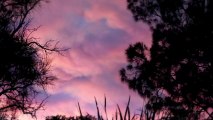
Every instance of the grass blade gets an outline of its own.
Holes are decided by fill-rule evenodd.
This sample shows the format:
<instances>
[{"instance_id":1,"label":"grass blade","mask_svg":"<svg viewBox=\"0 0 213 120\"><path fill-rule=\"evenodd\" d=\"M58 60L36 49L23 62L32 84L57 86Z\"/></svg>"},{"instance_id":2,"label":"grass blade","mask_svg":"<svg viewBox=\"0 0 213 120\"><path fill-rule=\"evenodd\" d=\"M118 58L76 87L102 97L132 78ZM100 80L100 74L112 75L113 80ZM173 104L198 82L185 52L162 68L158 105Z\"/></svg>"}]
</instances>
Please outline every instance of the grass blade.
<instances>
[{"instance_id":1,"label":"grass blade","mask_svg":"<svg viewBox=\"0 0 213 120\"><path fill-rule=\"evenodd\" d=\"M127 114L128 116L128 120L130 120L130 110L128 106Z\"/></svg>"},{"instance_id":2,"label":"grass blade","mask_svg":"<svg viewBox=\"0 0 213 120\"><path fill-rule=\"evenodd\" d=\"M83 117L81 109L79 102L78 103L78 107L80 115L80 117Z\"/></svg>"},{"instance_id":3,"label":"grass blade","mask_svg":"<svg viewBox=\"0 0 213 120\"><path fill-rule=\"evenodd\" d=\"M127 120L126 117L128 114L128 120L130 120L130 113L129 106L131 97L129 96L128 102L126 108L124 116L124 119Z\"/></svg>"},{"instance_id":4,"label":"grass blade","mask_svg":"<svg viewBox=\"0 0 213 120\"><path fill-rule=\"evenodd\" d=\"M124 120L123 119L122 113L118 104L117 105L119 111L120 119L120 120Z\"/></svg>"},{"instance_id":5,"label":"grass blade","mask_svg":"<svg viewBox=\"0 0 213 120\"><path fill-rule=\"evenodd\" d=\"M99 107L98 109L98 104L96 98L97 97L94 97L95 99L96 106L97 110L98 120L102 120L100 114Z\"/></svg>"},{"instance_id":6,"label":"grass blade","mask_svg":"<svg viewBox=\"0 0 213 120\"><path fill-rule=\"evenodd\" d=\"M132 118L130 119L132 120L136 120L137 118L137 114L134 114ZM140 118L139 120L141 120Z\"/></svg>"},{"instance_id":7,"label":"grass blade","mask_svg":"<svg viewBox=\"0 0 213 120\"><path fill-rule=\"evenodd\" d=\"M118 119L118 115L117 110L116 108L116 117L115 115L116 120Z\"/></svg>"},{"instance_id":8,"label":"grass blade","mask_svg":"<svg viewBox=\"0 0 213 120\"><path fill-rule=\"evenodd\" d=\"M106 116L106 120L108 120L107 110L106 107L107 109L106 104L106 96L104 94L104 108Z\"/></svg>"}]
</instances>

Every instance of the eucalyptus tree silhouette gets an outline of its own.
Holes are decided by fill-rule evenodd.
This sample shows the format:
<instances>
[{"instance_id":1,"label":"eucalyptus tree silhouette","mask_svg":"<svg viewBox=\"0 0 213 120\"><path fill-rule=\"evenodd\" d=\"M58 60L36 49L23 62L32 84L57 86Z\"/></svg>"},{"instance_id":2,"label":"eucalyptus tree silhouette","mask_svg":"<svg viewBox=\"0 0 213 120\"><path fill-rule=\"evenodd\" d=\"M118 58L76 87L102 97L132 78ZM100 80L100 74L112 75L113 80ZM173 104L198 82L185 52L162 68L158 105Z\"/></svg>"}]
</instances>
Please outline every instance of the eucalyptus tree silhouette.
<instances>
[{"instance_id":1,"label":"eucalyptus tree silhouette","mask_svg":"<svg viewBox=\"0 0 213 120\"><path fill-rule=\"evenodd\" d=\"M0 113L6 113L10 111L21 111L25 114L30 114L35 117L37 110L43 106L43 101L38 101L36 97L42 89L43 89L55 79L55 77L49 74L49 62L47 58L48 51L59 51L59 49L54 46L51 46L50 41L43 45L36 41L36 39L30 36L30 35L33 30L27 29L31 19L30 20L29 16L32 10L40 5L44 0L1 0L0 3L0 65Z\"/></svg>"},{"instance_id":2,"label":"eucalyptus tree silhouette","mask_svg":"<svg viewBox=\"0 0 213 120\"><path fill-rule=\"evenodd\" d=\"M152 44L151 48L147 48L143 43L137 43L133 45L130 45L126 52L128 63L127 67L120 70L120 73L122 81L128 84L130 88L138 92L143 98L147 100L145 107L146 111L145 115L147 119L201 119L213 119L213 52L213 7L213 1L209 0L127 0L128 8L132 13L136 21L142 21L148 24L152 32Z\"/></svg>"}]
</instances>

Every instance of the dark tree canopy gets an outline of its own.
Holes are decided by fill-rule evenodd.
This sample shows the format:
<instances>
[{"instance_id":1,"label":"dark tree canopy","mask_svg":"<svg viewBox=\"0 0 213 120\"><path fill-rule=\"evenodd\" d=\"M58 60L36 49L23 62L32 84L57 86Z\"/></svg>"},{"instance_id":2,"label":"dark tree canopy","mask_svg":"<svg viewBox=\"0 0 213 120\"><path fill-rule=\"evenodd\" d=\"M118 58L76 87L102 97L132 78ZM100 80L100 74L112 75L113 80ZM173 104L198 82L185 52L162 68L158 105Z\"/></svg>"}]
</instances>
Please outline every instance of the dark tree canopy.
<instances>
[{"instance_id":1,"label":"dark tree canopy","mask_svg":"<svg viewBox=\"0 0 213 120\"><path fill-rule=\"evenodd\" d=\"M133 45L130 45L126 52L128 63L127 67L120 71L122 81L128 84L130 88L138 92L141 96L147 100L146 109L150 112L146 114L146 118L153 119L159 117L162 119L205 119L203 118L213 119L213 52L213 0L127 0L128 8L132 13L136 21L142 21L148 24L153 33L152 36L152 45L150 49L146 47L143 43L137 43Z\"/></svg>"},{"instance_id":2,"label":"dark tree canopy","mask_svg":"<svg viewBox=\"0 0 213 120\"><path fill-rule=\"evenodd\" d=\"M47 58L46 54L41 54L42 52L53 51L57 51L56 47L51 49L48 42L44 45L39 44L34 38L30 36L32 30L27 29L30 22L29 16L32 10L40 5L43 0L1 0L0 3L0 65L0 113L11 111L21 111L25 114L30 114L34 117L36 111L43 106L43 102L36 101L36 97L38 94L40 89L44 89L46 85L50 84L54 77L48 73L49 67L49 62Z\"/></svg>"},{"instance_id":3,"label":"dark tree canopy","mask_svg":"<svg viewBox=\"0 0 213 120\"><path fill-rule=\"evenodd\" d=\"M49 116L46 117L46 120L97 120L97 118L95 118L95 117L88 114L84 116L69 117L67 117L63 115Z\"/></svg>"}]
</instances>

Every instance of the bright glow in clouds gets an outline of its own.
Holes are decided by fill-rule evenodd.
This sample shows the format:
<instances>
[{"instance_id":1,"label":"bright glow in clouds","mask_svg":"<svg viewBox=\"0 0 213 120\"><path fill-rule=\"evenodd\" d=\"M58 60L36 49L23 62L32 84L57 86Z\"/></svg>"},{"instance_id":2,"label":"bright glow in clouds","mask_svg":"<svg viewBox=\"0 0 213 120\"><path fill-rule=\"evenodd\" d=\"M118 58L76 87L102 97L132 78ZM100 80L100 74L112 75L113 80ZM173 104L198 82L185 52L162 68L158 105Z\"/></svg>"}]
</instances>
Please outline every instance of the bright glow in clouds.
<instances>
[{"instance_id":1,"label":"bright glow in clouds","mask_svg":"<svg viewBox=\"0 0 213 120\"><path fill-rule=\"evenodd\" d=\"M147 26L140 22L136 23L133 19L131 13L126 8L126 0L51 0L49 4L44 4L39 8L34 11L31 27L41 26L39 30L34 33L34 36L38 37L41 41L53 39L54 40L60 41L60 47L72 48L70 50L64 53L64 56L58 55L52 55L52 72L56 75L58 79L54 84L48 88L47 93L51 95L48 99L44 110L38 111L38 120L44 120L46 116L60 114L69 116L72 115L74 116L79 114L77 107L77 103L79 102L82 108L84 114L89 113L96 116L96 112L94 96L98 99L100 109L102 110L105 94L107 98L107 107L109 116L112 116L115 112L116 108L116 104L119 104L123 109L127 103L128 98L131 94L131 101L132 115L139 110L142 104L142 99L137 94L130 90L129 90L127 85L122 83L119 77L119 70L126 65L125 49L131 44L140 41L142 41L150 47L151 39L151 34ZM29 116L21 116L21 120L30 119Z\"/></svg>"}]
</instances>

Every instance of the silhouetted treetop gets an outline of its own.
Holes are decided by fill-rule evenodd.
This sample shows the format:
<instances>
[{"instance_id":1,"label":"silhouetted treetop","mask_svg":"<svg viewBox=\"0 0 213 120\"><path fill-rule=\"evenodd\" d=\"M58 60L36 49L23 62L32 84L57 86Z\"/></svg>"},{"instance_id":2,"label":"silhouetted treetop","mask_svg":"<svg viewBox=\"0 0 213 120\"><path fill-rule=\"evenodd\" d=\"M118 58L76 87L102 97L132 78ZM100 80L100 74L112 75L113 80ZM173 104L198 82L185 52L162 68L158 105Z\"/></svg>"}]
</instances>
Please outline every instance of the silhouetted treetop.
<instances>
[{"instance_id":1,"label":"silhouetted treetop","mask_svg":"<svg viewBox=\"0 0 213 120\"><path fill-rule=\"evenodd\" d=\"M142 20L147 23L153 27L157 27L155 25L162 24L168 27L178 27L182 28L186 25L187 26L191 24L201 22L202 19L206 21L211 22L212 20L212 4L213 4L211 0L127 0L128 2L128 9L132 12L135 19L136 20Z\"/></svg>"},{"instance_id":2,"label":"silhouetted treetop","mask_svg":"<svg viewBox=\"0 0 213 120\"><path fill-rule=\"evenodd\" d=\"M69 117L67 117L63 115L49 116L47 116L45 120L97 120L97 118L95 118L95 117L88 114L84 116Z\"/></svg>"},{"instance_id":3,"label":"silhouetted treetop","mask_svg":"<svg viewBox=\"0 0 213 120\"><path fill-rule=\"evenodd\" d=\"M212 119L213 115L213 56L212 52L213 48L213 2L210 0L128 0L128 9L132 12L134 17L137 21L141 20L149 25L153 33L152 36L152 44L151 48L147 48L143 43L137 43L133 45L130 45L126 52L127 58L129 63L126 68L120 71L122 80L128 84L130 88L138 92L140 95L148 100L146 107L152 114L151 119L155 119L156 115L161 115L161 119L201 119L205 118Z\"/></svg>"},{"instance_id":4,"label":"silhouetted treetop","mask_svg":"<svg viewBox=\"0 0 213 120\"><path fill-rule=\"evenodd\" d=\"M27 18L32 10L40 4L40 3L45 0L4 0L0 1L1 6L0 7L0 21L1 27L0 25L0 30L6 29L8 31L12 34L14 34L21 31L21 29L25 28L24 25L29 24L29 18Z\"/></svg>"},{"instance_id":5,"label":"silhouetted treetop","mask_svg":"<svg viewBox=\"0 0 213 120\"><path fill-rule=\"evenodd\" d=\"M35 112L43 106L43 100L38 101L36 97L44 88L56 78L49 73L49 66L50 68L47 52L50 51L61 51L55 47L51 45L49 41L43 45L38 42L35 38L31 36L31 33L35 31L28 28L30 21L29 16L33 9L39 6L44 0L1 0L0 3L0 57L1 55L0 64L0 113L5 113L18 110L26 114L30 114L35 117Z\"/></svg>"}]
</instances>

